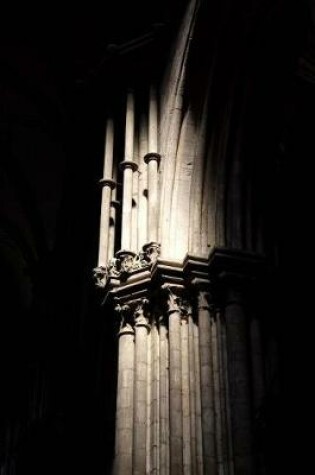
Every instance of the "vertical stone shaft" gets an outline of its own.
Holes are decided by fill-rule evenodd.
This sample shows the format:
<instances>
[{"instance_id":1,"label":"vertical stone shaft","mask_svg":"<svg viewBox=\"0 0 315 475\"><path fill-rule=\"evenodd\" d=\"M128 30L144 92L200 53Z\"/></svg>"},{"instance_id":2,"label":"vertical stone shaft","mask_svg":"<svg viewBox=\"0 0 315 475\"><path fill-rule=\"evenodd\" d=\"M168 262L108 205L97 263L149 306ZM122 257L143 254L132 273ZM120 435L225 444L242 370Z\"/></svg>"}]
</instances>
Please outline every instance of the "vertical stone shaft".
<instances>
[{"instance_id":1,"label":"vertical stone shaft","mask_svg":"<svg viewBox=\"0 0 315 475\"><path fill-rule=\"evenodd\" d=\"M232 428L233 448L235 475L245 475L253 473L252 458L251 435L251 417L249 383L249 374L247 348L246 343L247 339L246 318L244 312L241 291L232 287L228 289L225 308L225 313L227 333L228 367Z\"/></svg>"},{"instance_id":2,"label":"vertical stone shaft","mask_svg":"<svg viewBox=\"0 0 315 475\"><path fill-rule=\"evenodd\" d=\"M157 140L158 115L157 106L157 101L155 87L151 86L150 90L149 107L148 141L149 148L148 153L144 158L145 161L148 165L148 240L150 242L157 242L158 236L158 163L160 156L157 152L158 145Z\"/></svg>"},{"instance_id":3,"label":"vertical stone shaft","mask_svg":"<svg viewBox=\"0 0 315 475\"><path fill-rule=\"evenodd\" d=\"M135 171L133 174L133 178L132 201L132 218L131 241L131 250L137 254L138 248L138 202L139 180L139 172ZM134 153L134 161L137 167L139 163L139 144L138 140L135 140Z\"/></svg>"},{"instance_id":4,"label":"vertical stone shaft","mask_svg":"<svg viewBox=\"0 0 315 475\"><path fill-rule=\"evenodd\" d=\"M139 178L138 201L139 205L138 216L138 234L139 248L148 242L147 233L147 216L148 212L147 201L147 166L142 159L148 152L147 125L147 120L146 115L142 114L140 119L139 142Z\"/></svg>"},{"instance_id":5,"label":"vertical stone shaft","mask_svg":"<svg viewBox=\"0 0 315 475\"><path fill-rule=\"evenodd\" d=\"M114 257L115 251L115 243L116 221L116 211L118 204L116 200L117 196L117 190L115 186L112 191L111 197L110 208L110 215L109 232L109 236L108 241L109 239L107 260L109 260ZM113 179L115 183L117 180L117 171L116 166L113 171Z\"/></svg>"},{"instance_id":6,"label":"vertical stone shaft","mask_svg":"<svg viewBox=\"0 0 315 475\"><path fill-rule=\"evenodd\" d=\"M149 106L149 135L148 133L149 139L149 152L154 153L158 153L158 145L157 141L158 135L158 112L157 103L156 90L155 86L151 85L150 89Z\"/></svg>"},{"instance_id":7,"label":"vertical stone shaft","mask_svg":"<svg viewBox=\"0 0 315 475\"><path fill-rule=\"evenodd\" d=\"M151 409L152 407L152 373L151 369L152 365L152 358L151 354L152 346L152 331L149 332L147 339L147 345L148 350L147 357L147 393L146 416L146 473L151 473L151 435L152 413Z\"/></svg>"},{"instance_id":8,"label":"vertical stone shaft","mask_svg":"<svg viewBox=\"0 0 315 475\"><path fill-rule=\"evenodd\" d=\"M191 460L191 474L197 474L197 464L196 441L196 381L195 358L194 335L194 325L193 318L191 312L188 315L188 327L189 339L188 343L189 347L189 381L190 411L190 428Z\"/></svg>"},{"instance_id":9,"label":"vertical stone shaft","mask_svg":"<svg viewBox=\"0 0 315 475\"><path fill-rule=\"evenodd\" d=\"M191 456L191 437L190 414L190 395L189 372L189 334L188 315L186 314L182 316L181 331L181 345L182 379L182 400L183 422L183 474L187 475L191 475L192 471Z\"/></svg>"},{"instance_id":10,"label":"vertical stone shaft","mask_svg":"<svg viewBox=\"0 0 315 475\"><path fill-rule=\"evenodd\" d=\"M226 436L223 441L223 450L226 455L226 464L228 468L227 470L229 474L234 475L234 462L233 447L232 426L231 407L230 388L228 370L227 336L225 316L220 314L221 346L222 381L221 384L222 416L224 423L223 429Z\"/></svg>"},{"instance_id":11,"label":"vertical stone shaft","mask_svg":"<svg viewBox=\"0 0 315 475\"><path fill-rule=\"evenodd\" d=\"M107 121L106 128L105 149L104 158L103 177L101 181L103 186L102 191L101 209L100 230L99 251L98 266L105 266L107 262L108 258L109 234L109 228L111 195L111 191L114 187L114 182L112 181L113 159L114 129L113 120L109 118Z\"/></svg>"},{"instance_id":12,"label":"vertical stone shaft","mask_svg":"<svg viewBox=\"0 0 315 475\"><path fill-rule=\"evenodd\" d=\"M150 154L150 153L145 156L145 160L148 165L148 228L147 233L149 242L157 242L158 234L158 169L158 164L159 156L156 154Z\"/></svg>"},{"instance_id":13,"label":"vertical stone shaft","mask_svg":"<svg viewBox=\"0 0 315 475\"><path fill-rule=\"evenodd\" d=\"M196 422L196 448L197 470L197 474L200 475L204 474L203 467L203 445L202 428L201 405L201 388L200 365L200 361L199 338L199 328L197 324L193 322L194 345L195 367L195 378L196 398L195 402Z\"/></svg>"},{"instance_id":14,"label":"vertical stone shaft","mask_svg":"<svg viewBox=\"0 0 315 475\"><path fill-rule=\"evenodd\" d=\"M218 338L219 340L218 328L219 324L218 323L220 316L219 312L216 312L211 321L212 348L213 362L214 393L214 401L215 423L216 454L217 458L218 474L220 475L224 475L223 450L223 443L222 420L221 400L220 375L220 360Z\"/></svg>"},{"instance_id":15,"label":"vertical stone shaft","mask_svg":"<svg viewBox=\"0 0 315 475\"><path fill-rule=\"evenodd\" d=\"M129 91L127 95L126 114L125 140L125 154L124 161L133 161L134 145L134 132L135 112L135 108L134 95L133 91Z\"/></svg>"},{"instance_id":16,"label":"vertical stone shaft","mask_svg":"<svg viewBox=\"0 0 315 475\"><path fill-rule=\"evenodd\" d=\"M133 92L128 92L127 99L126 119L125 140L125 156L124 160L120 165L123 171L123 192L122 217L121 249L131 251L132 223L132 205L133 183L133 172L138 168L136 163L133 161L134 147L134 97Z\"/></svg>"},{"instance_id":17,"label":"vertical stone shaft","mask_svg":"<svg viewBox=\"0 0 315 475\"><path fill-rule=\"evenodd\" d=\"M110 208L111 196L111 186L107 181L103 181L102 184L103 185L102 192L101 208L100 227L99 251L98 262L98 266L106 266L108 253L109 235Z\"/></svg>"},{"instance_id":18,"label":"vertical stone shaft","mask_svg":"<svg viewBox=\"0 0 315 475\"><path fill-rule=\"evenodd\" d=\"M224 352L226 355L226 338L223 337L223 331L224 331L221 312L217 309L216 314L216 330L218 354L219 383L220 408L221 412L222 447L222 455L223 473L234 473L229 468L229 445L231 445L231 431L228 427L227 410L227 387L226 389L227 372L225 364L226 357L225 359Z\"/></svg>"},{"instance_id":19,"label":"vertical stone shaft","mask_svg":"<svg viewBox=\"0 0 315 475\"><path fill-rule=\"evenodd\" d=\"M151 410L151 473L155 474L159 473L159 403L159 336L157 326L155 318L152 323L151 338L151 373L152 377Z\"/></svg>"},{"instance_id":20,"label":"vertical stone shaft","mask_svg":"<svg viewBox=\"0 0 315 475\"><path fill-rule=\"evenodd\" d=\"M123 190L122 215L121 245L121 249L126 250L131 250L131 241L132 219L132 195L133 175L133 171L132 167L129 163L125 163L124 165Z\"/></svg>"},{"instance_id":21,"label":"vertical stone shaft","mask_svg":"<svg viewBox=\"0 0 315 475\"><path fill-rule=\"evenodd\" d=\"M115 460L115 467L114 472L118 475L132 475L132 459L133 437L133 415L134 381L134 332L131 326L127 324L119 331L118 378L116 420Z\"/></svg>"},{"instance_id":22,"label":"vertical stone shaft","mask_svg":"<svg viewBox=\"0 0 315 475\"><path fill-rule=\"evenodd\" d=\"M250 324L250 331L251 353L252 372L253 392L253 398L255 412L260 409L264 394L264 378L263 361L263 357L261 337L260 326L260 322L257 316L253 314Z\"/></svg>"},{"instance_id":23,"label":"vertical stone shaft","mask_svg":"<svg viewBox=\"0 0 315 475\"><path fill-rule=\"evenodd\" d=\"M159 331L160 339L159 337L160 347L160 475L169 475L170 466L169 441L170 434L169 419L169 353L168 334L167 325L163 316L160 320Z\"/></svg>"},{"instance_id":24,"label":"vertical stone shaft","mask_svg":"<svg viewBox=\"0 0 315 475\"><path fill-rule=\"evenodd\" d=\"M210 310L209 301L210 297L209 293L203 290L199 290L198 295L198 309L199 331L200 358L201 378L201 394L202 416L203 456L204 470L205 474L209 474L216 473L215 442L214 398L213 369L212 356Z\"/></svg>"},{"instance_id":25,"label":"vertical stone shaft","mask_svg":"<svg viewBox=\"0 0 315 475\"><path fill-rule=\"evenodd\" d=\"M141 475L146 473L146 430L147 378L147 349L148 331L149 329L148 324L143 314L143 309L140 307L135 313L135 362L134 409L134 424L133 447L133 475Z\"/></svg>"},{"instance_id":26,"label":"vertical stone shaft","mask_svg":"<svg viewBox=\"0 0 315 475\"><path fill-rule=\"evenodd\" d=\"M182 396L182 387L181 350L181 313L177 301L178 299L171 293L168 300L169 308L169 350L170 372L170 473L173 475L182 475L183 471L183 429Z\"/></svg>"}]
</instances>

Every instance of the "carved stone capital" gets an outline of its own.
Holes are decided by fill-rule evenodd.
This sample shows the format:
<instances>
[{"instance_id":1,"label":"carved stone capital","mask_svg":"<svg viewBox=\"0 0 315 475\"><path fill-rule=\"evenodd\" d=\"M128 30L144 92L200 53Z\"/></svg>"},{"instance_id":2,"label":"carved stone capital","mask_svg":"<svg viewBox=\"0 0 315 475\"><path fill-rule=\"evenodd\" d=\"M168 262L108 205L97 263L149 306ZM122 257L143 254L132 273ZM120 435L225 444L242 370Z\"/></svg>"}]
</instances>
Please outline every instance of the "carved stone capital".
<instances>
[{"instance_id":1,"label":"carved stone capital","mask_svg":"<svg viewBox=\"0 0 315 475\"><path fill-rule=\"evenodd\" d=\"M207 290L203 289L199 289L197 295L197 301L198 309L203 310L213 311L215 308L211 293Z\"/></svg>"},{"instance_id":2,"label":"carved stone capital","mask_svg":"<svg viewBox=\"0 0 315 475\"><path fill-rule=\"evenodd\" d=\"M132 319L131 310L130 306L126 304L122 305L118 303L115 307L115 310L118 316L119 322L119 330L118 335L120 336L124 334L134 334L134 332L132 324Z\"/></svg>"},{"instance_id":3,"label":"carved stone capital","mask_svg":"<svg viewBox=\"0 0 315 475\"><path fill-rule=\"evenodd\" d=\"M149 321L147 313L149 303L149 299L143 298L136 302L136 306L133 314L134 318L135 326L138 327L143 326L147 328L149 330L150 328Z\"/></svg>"},{"instance_id":4,"label":"carved stone capital","mask_svg":"<svg viewBox=\"0 0 315 475\"><path fill-rule=\"evenodd\" d=\"M162 289L165 291L166 295L166 303L167 311L168 315L169 315L175 312L180 312L181 314L182 296L182 287L172 286L171 286L167 284L163 284Z\"/></svg>"},{"instance_id":5,"label":"carved stone capital","mask_svg":"<svg viewBox=\"0 0 315 475\"><path fill-rule=\"evenodd\" d=\"M161 247L159 243L155 242L151 242L146 244L143 246L143 252L145 260L149 263L153 263L156 261L160 254Z\"/></svg>"},{"instance_id":6,"label":"carved stone capital","mask_svg":"<svg viewBox=\"0 0 315 475\"><path fill-rule=\"evenodd\" d=\"M193 315L192 314L192 306L190 302L186 300L183 300L182 303L181 308L181 312L182 320L186 322L188 322L189 316Z\"/></svg>"}]
</instances>

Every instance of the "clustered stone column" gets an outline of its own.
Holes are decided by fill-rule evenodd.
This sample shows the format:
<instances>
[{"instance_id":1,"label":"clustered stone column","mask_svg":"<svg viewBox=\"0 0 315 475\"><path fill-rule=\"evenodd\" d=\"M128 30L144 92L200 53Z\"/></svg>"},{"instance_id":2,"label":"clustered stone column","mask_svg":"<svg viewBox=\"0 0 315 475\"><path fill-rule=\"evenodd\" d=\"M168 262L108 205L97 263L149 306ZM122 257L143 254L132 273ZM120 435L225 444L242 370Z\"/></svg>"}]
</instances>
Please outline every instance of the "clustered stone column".
<instances>
[{"instance_id":1,"label":"clustered stone column","mask_svg":"<svg viewBox=\"0 0 315 475\"><path fill-rule=\"evenodd\" d=\"M226 276L220 283L219 297L209 280L196 278L189 288L181 284L163 282L154 294L148 291L148 296L117 305L120 315L118 381L116 435L116 460L115 469L117 474L139 474L143 473L172 474L252 474L253 469L250 386L249 352L251 345L246 343L252 322L247 320L244 308L244 283L234 276ZM257 367L257 359L260 355L254 348L252 369ZM251 333L253 342L258 339L255 326Z\"/></svg>"},{"instance_id":2,"label":"clustered stone column","mask_svg":"<svg viewBox=\"0 0 315 475\"><path fill-rule=\"evenodd\" d=\"M150 93L148 120L142 114L139 121L135 121L135 104L134 93L129 91L127 98L124 160L120 164L122 175L121 249L115 253L117 209L116 193L117 167L113 166L114 128L111 117L107 121L103 180L99 264L95 270L99 286L106 289L107 295L118 295L116 302L120 317L115 459L116 475L150 473L180 475L200 474L241 475L253 473L252 410L258 411L262 403L264 391L262 352L260 341L259 321L254 309L249 319L246 314L246 276L251 275L251 257L229 250L218 250L206 259L187 255L183 263L160 259L158 210L159 164L161 158L158 152L158 113L156 91L152 86ZM244 267L245 273L234 271ZM137 137L135 123L139 132Z\"/></svg>"}]
</instances>

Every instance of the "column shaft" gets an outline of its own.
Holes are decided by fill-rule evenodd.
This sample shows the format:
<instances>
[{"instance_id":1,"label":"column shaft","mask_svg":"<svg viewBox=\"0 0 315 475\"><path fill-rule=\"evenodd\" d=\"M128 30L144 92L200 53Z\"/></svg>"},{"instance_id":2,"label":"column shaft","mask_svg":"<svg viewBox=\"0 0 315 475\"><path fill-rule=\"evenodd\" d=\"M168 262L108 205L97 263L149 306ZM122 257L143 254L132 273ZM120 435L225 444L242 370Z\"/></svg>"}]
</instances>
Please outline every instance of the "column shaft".
<instances>
[{"instance_id":1,"label":"column shaft","mask_svg":"<svg viewBox=\"0 0 315 475\"><path fill-rule=\"evenodd\" d=\"M202 422L203 444L203 454L204 470L206 474L216 473L215 444L215 431L214 408L214 394L213 373L212 354L211 335L210 312L209 304L207 300L209 294L203 291L199 291L198 296L199 337L200 351L201 385Z\"/></svg>"},{"instance_id":2,"label":"column shaft","mask_svg":"<svg viewBox=\"0 0 315 475\"><path fill-rule=\"evenodd\" d=\"M182 386L181 382L182 378L181 372L181 312L176 310L169 313L169 341L170 363L170 471L172 475L182 475L183 471L183 430L182 397Z\"/></svg>"},{"instance_id":3,"label":"column shaft","mask_svg":"<svg viewBox=\"0 0 315 475\"><path fill-rule=\"evenodd\" d=\"M197 474L200 475L204 474L203 465L203 445L202 428L201 405L201 387L200 364L200 360L199 329L198 325L194 323L193 325L194 335L195 364L195 377L196 399L195 403L196 419L196 448L197 470Z\"/></svg>"},{"instance_id":4,"label":"column shaft","mask_svg":"<svg viewBox=\"0 0 315 475\"><path fill-rule=\"evenodd\" d=\"M119 337L118 377L117 399L116 418L115 464L115 474L122 475L132 474L132 458L133 436L133 425L134 371L134 333L132 329L127 326L121 330Z\"/></svg>"},{"instance_id":5,"label":"column shaft","mask_svg":"<svg viewBox=\"0 0 315 475\"><path fill-rule=\"evenodd\" d=\"M149 152L158 153L158 146L157 142L158 134L158 111L157 104L156 89L153 85L150 87L149 110Z\"/></svg>"},{"instance_id":6,"label":"column shaft","mask_svg":"<svg viewBox=\"0 0 315 475\"><path fill-rule=\"evenodd\" d=\"M109 234L110 207L111 195L111 188L108 184L104 184L102 191L101 211L100 224L100 232L99 249L98 266L106 266L108 258Z\"/></svg>"},{"instance_id":7,"label":"column shaft","mask_svg":"<svg viewBox=\"0 0 315 475\"><path fill-rule=\"evenodd\" d=\"M147 341L148 333L147 324L135 324L135 364L134 409L134 426L133 449L133 475L143 475L146 471L146 423L147 383Z\"/></svg>"},{"instance_id":8,"label":"column shaft","mask_svg":"<svg viewBox=\"0 0 315 475\"><path fill-rule=\"evenodd\" d=\"M108 240L109 242L108 247L108 251L107 260L109 260L113 258L115 253L115 244L116 222L116 213L117 215L116 209L118 202L116 201L117 195L117 191L116 187L112 190L110 206L109 229L109 235ZM116 183L117 179L117 171L116 167L113 171L113 179Z\"/></svg>"},{"instance_id":9,"label":"column shaft","mask_svg":"<svg viewBox=\"0 0 315 475\"><path fill-rule=\"evenodd\" d=\"M233 462L230 413L229 411L230 407L227 408L228 404L228 379L226 363L227 359L226 352L226 344L225 325L221 312L217 311L216 317L217 333L218 358L219 374L220 405L221 411L222 433L222 454L224 473L234 473L229 467Z\"/></svg>"},{"instance_id":10,"label":"column shaft","mask_svg":"<svg viewBox=\"0 0 315 475\"><path fill-rule=\"evenodd\" d=\"M170 432L169 421L169 355L168 331L163 317L160 322L159 331L160 337L159 342L160 340L160 475L169 475L170 466L169 456L170 458L169 451L170 450L169 443Z\"/></svg>"},{"instance_id":11,"label":"column shaft","mask_svg":"<svg viewBox=\"0 0 315 475\"><path fill-rule=\"evenodd\" d=\"M250 325L251 356L252 370L253 396L254 408L257 412L261 406L264 394L264 380L263 357L261 337L260 326L260 322L256 315L254 315L251 320Z\"/></svg>"},{"instance_id":12,"label":"column shaft","mask_svg":"<svg viewBox=\"0 0 315 475\"><path fill-rule=\"evenodd\" d=\"M158 220L158 163L156 159L150 159L148 162L148 225L148 238L149 242L157 242Z\"/></svg>"},{"instance_id":13,"label":"column shaft","mask_svg":"<svg viewBox=\"0 0 315 475\"><path fill-rule=\"evenodd\" d=\"M134 145L134 122L135 112L134 95L132 91L129 91L127 95L126 114L125 142L125 161L133 161Z\"/></svg>"},{"instance_id":14,"label":"column shaft","mask_svg":"<svg viewBox=\"0 0 315 475\"><path fill-rule=\"evenodd\" d=\"M147 343L148 347L147 360L147 393L146 416L146 472L147 474L151 473L151 437L152 415L152 354L151 356L152 350L152 329L147 337L148 339Z\"/></svg>"},{"instance_id":15,"label":"column shaft","mask_svg":"<svg viewBox=\"0 0 315 475\"><path fill-rule=\"evenodd\" d=\"M196 441L196 380L195 357L194 332L194 324L193 319L191 313L188 317L189 345L189 381L190 389L189 387L190 403L190 433L191 455L191 474L193 475L197 474L197 464Z\"/></svg>"},{"instance_id":16,"label":"column shaft","mask_svg":"<svg viewBox=\"0 0 315 475\"><path fill-rule=\"evenodd\" d=\"M246 341L247 341L246 320L240 293L231 288L228 292L225 313L227 333L228 367L232 425L233 449L235 473L237 475L253 474L252 459L251 434L250 396L249 389L249 374L247 348Z\"/></svg>"},{"instance_id":17,"label":"column shaft","mask_svg":"<svg viewBox=\"0 0 315 475\"><path fill-rule=\"evenodd\" d=\"M218 312L211 320L212 351L213 361L214 396L215 427L216 452L218 471L218 475L224 475L223 452L223 444L222 421L221 399L220 376L220 367L218 337L218 320L220 316Z\"/></svg>"},{"instance_id":18,"label":"column shaft","mask_svg":"<svg viewBox=\"0 0 315 475\"><path fill-rule=\"evenodd\" d=\"M152 382L151 405L151 473L155 474L159 473L159 402L159 338L157 326L155 320L152 324L151 349L151 368Z\"/></svg>"},{"instance_id":19,"label":"column shaft","mask_svg":"<svg viewBox=\"0 0 315 475\"><path fill-rule=\"evenodd\" d=\"M225 317L221 316L220 320L221 324L222 360L222 371L223 375L222 384L222 394L224 394L224 411L222 412L225 422L224 428L226 431L226 446L227 462L228 466L229 474L234 475L234 458L233 447L232 424L231 406L230 387L228 369L228 360L227 339L226 324Z\"/></svg>"},{"instance_id":20,"label":"column shaft","mask_svg":"<svg viewBox=\"0 0 315 475\"><path fill-rule=\"evenodd\" d=\"M100 233L99 248L99 253L98 266L106 266L108 259L109 235L109 229L111 193L112 186L108 183L105 182L102 190L101 211ZM107 118L106 129L105 143L103 173L103 180L111 180L113 172L113 158L114 136L114 126L113 121L110 117L108 120Z\"/></svg>"},{"instance_id":21,"label":"column shaft","mask_svg":"<svg viewBox=\"0 0 315 475\"><path fill-rule=\"evenodd\" d=\"M125 166L124 170L123 185L123 191L122 214L122 219L121 242L121 248L124 250L131 250L131 241L132 219L132 195L133 175L133 171L131 167Z\"/></svg>"},{"instance_id":22,"label":"column shaft","mask_svg":"<svg viewBox=\"0 0 315 475\"><path fill-rule=\"evenodd\" d=\"M147 213L148 215L147 206L147 166L142 159L148 152L147 127L147 117L143 114L140 121L139 144L139 150L140 148L139 157L140 155L139 164L139 178L138 201L139 205L138 220L138 233L139 249L148 242L147 232L148 228L147 221Z\"/></svg>"},{"instance_id":23,"label":"column shaft","mask_svg":"<svg viewBox=\"0 0 315 475\"><path fill-rule=\"evenodd\" d=\"M191 462L191 436L190 413L190 395L189 372L189 332L188 317L185 316L182 320L181 325L181 342L182 384L182 400L183 422L183 474L187 475L191 475L192 471Z\"/></svg>"}]
</instances>

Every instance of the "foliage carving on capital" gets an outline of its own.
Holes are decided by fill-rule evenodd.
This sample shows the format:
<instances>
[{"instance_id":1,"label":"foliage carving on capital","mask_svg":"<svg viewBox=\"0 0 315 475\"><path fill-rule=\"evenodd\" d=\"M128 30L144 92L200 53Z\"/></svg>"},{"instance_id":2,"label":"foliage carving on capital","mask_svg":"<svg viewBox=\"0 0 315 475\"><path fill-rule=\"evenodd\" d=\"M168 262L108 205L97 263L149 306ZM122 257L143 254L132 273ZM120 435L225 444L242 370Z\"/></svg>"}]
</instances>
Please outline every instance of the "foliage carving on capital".
<instances>
[{"instance_id":1,"label":"foliage carving on capital","mask_svg":"<svg viewBox=\"0 0 315 475\"><path fill-rule=\"evenodd\" d=\"M137 302L136 307L134 311L134 317L135 325L138 326L144 326L148 327L149 323L148 322L147 311L149 303L149 299L143 298Z\"/></svg>"},{"instance_id":2,"label":"foliage carving on capital","mask_svg":"<svg viewBox=\"0 0 315 475\"><path fill-rule=\"evenodd\" d=\"M200 289L198 292L198 308L201 309L210 310L215 307L214 306L212 299L212 295L211 294L208 290Z\"/></svg>"},{"instance_id":3,"label":"foliage carving on capital","mask_svg":"<svg viewBox=\"0 0 315 475\"><path fill-rule=\"evenodd\" d=\"M117 303L115 307L115 310L118 315L119 321L119 333L128 332L133 332L131 314L131 309L129 305Z\"/></svg>"},{"instance_id":4,"label":"foliage carving on capital","mask_svg":"<svg viewBox=\"0 0 315 475\"><path fill-rule=\"evenodd\" d=\"M181 305L181 312L182 320L188 322L189 316L193 315L192 314L192 307L191 303L187 300L183 300L182 304Z\"/></svg>"},{"instance_id":5,"label":"foliage carving on capital","mask_svg":"<svg viewBox=\"0 0 315 475\"><path fill-rule=\"evenodd\" d=\"M166 291L166 302L167 310L168 314L175 312L181 312L181 306L182 302L181 293L179 289L168 286L163 286Z\"/></svg>"}]
</instances>

